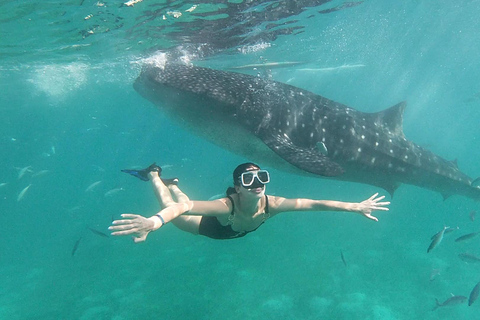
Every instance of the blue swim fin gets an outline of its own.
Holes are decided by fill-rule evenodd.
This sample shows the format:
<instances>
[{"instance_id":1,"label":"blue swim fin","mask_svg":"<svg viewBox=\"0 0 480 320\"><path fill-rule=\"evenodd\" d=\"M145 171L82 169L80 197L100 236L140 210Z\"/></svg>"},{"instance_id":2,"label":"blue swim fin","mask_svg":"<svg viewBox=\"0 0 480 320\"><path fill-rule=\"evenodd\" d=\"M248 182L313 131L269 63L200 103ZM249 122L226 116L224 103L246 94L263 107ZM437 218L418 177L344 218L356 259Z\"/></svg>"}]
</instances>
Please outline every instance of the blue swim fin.
<instances>
[{"instance_id":1,"label":"blue swim fin","mask_svg":"<svg viewBox=\"0 0 480 320\"><path fill-rule=\"evenodd\" d=\"M153 171L155 171L159 173L160 176L162 169L154 163L148 167L144 169L137 170L133 169L122 169L121 172L127 173L138 178L143 181L149 181L149 179L148 174Z\"/></svg>"}]
</instances>

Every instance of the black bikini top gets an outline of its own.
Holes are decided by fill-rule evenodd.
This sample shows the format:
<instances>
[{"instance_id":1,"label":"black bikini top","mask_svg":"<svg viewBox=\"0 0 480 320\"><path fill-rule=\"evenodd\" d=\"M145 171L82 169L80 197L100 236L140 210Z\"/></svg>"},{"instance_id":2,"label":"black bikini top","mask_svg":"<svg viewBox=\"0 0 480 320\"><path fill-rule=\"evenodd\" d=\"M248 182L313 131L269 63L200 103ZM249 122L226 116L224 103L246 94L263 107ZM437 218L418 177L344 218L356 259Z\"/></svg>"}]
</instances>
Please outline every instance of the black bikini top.
<instances>
[{"instance_id":1,"label":"black bikini top","mask_svg":"<svg viewBox=\"0 0 480 320\"><path fill-rule=\"evenodd\" d=\"M264 215L267 215L267 217L265 217L264 221L268 218L269 212L269 206L268 197L269 196L265 195L265 206ZM233 217L234 216L235 204L232 197L229 195L227 195L227 198L231 201L232 205L231 217ZM230 218L229 219L230 221Z\"/></svg>"},{"instance_id":2,"label":"black bikini top","mask_svg":"<svg viewBox=\"0 0 480 320\"><path fill-rule=\"evenodd\" d=\"M199 228L199 234L215 239L232 239L245 236L246 234L254 231L258 229L265 221L270 215L269 212L268 198L269 197L265 196L266 202L263 219L262 223L258 227L253 230L247 231L243 231L239 232L232 229L232 226L234 215L235 204L232 197L227 196L230 200L232 204L232 210L230 215L228 219L230 223L224 226L219 221L216 216L203 216L200 223Z\"/></svg>"},{"instance_id":3,"label":"black bikini top","mask_svg":"<svg viewBox=\"0 0 480 320\"><path fill-rule=\"evenodd\" d=\"M265 195L265 206L262 223L254 229L249 231L242 231L238 232L233 230L231 226L232 226L234 216L235 204L232 197L229 195L226 197L231 201L232 205L232 210L230 215L228 219L230 223L226 226L224 226L224 228L228 228L231 230L230 234L234 234L235 235L230 238L242 237L251 232L255 231L264 223L266 219L268 219L270 215L269 212L269 208L268 197L269 196Z\"/></svg>"}]
</instances>

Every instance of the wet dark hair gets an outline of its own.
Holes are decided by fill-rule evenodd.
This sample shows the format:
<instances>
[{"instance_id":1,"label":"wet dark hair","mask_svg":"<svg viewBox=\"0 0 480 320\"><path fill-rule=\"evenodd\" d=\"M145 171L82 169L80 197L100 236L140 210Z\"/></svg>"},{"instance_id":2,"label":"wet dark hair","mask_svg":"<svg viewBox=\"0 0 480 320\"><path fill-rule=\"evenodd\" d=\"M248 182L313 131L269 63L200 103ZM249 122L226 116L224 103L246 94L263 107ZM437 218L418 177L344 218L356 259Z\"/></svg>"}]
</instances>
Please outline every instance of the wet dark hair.
<instances>
[{"instance_id":1,"label":"wet dark hair","mask_svg":"<svg viewBox=\"0 0 480 320\"><path fill-rule=\"evenodd\" d=\"M260 170L260 166L254 163L248 162L238 165L233 172L233 182L234 186L239 186L240 184L240 178L241 174L252 169L256 170ZM229 187L226 191L227 196L228 195L235 194L236 192L235 188L233 187Z\"/></svg>"}]
</instances>

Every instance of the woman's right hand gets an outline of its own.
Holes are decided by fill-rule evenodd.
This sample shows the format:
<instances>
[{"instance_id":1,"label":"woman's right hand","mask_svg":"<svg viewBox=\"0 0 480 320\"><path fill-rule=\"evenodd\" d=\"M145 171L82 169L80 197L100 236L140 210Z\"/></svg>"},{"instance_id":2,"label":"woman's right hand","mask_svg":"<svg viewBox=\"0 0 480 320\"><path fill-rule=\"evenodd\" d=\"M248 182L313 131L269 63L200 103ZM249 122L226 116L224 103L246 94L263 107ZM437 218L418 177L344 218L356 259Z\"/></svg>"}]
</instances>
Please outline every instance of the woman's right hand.
<instances>
[{"instance_id":1,"label":"woman's right hand","mask_svg":"<svg viewBox=\"0 0 480 320\"><path fill-rule=\"evenodd\" d=\"M355 212L356 211L358 212L369 219L376 221L378 221L378 218L377 218L371 214L373 210L377 210L388 211L389 209L387 206L391 203L387 201L382 202L382 200L386 197L384 196L379 196L378 198L378 193L376 193L368 199L356 204Z\"/></svg>"},{"instance_id":2,"label":"woman's right hand","mask_svg":"<svg viewBox=\"0 0 480 320\"><path fill-rule=\"evenodd\" d=\"M110 233L114 236L133 235L132 237L135 243L142 242L146 240L148 233L154 229L155 222L153 220L144 217L140 215L132 214L123 214L120 216L124 219L113 221L109 229L115 232Z\"/></svg>"}]
</instances>

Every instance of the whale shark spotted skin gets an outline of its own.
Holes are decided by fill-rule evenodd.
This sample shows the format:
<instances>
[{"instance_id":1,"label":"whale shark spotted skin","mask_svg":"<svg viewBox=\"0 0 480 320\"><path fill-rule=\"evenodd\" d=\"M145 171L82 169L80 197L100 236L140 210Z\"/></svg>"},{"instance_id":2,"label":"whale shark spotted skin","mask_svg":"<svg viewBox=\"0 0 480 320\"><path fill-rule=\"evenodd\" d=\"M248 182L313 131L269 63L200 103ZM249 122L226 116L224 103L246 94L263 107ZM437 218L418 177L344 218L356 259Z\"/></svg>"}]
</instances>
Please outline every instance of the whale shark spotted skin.
<instances>
[{"instance_id":1,"label":"whale shark spotted skin","mask_svg":"<svg viewBox=\"0 0 480 320\"><path fill-rule=\"evenodd\" d=\"M446 198L454 194L462 195L476 200L480 200L480 188L472 183L472 179L460 171L455 162L448 161L406 139L402 129L404 102L377 113L364 113L311 92L283 83L244 74L186 65L168 63L164 66L145 65L134 85L135 90L154 103L182 126L220 146L254 161L284 170L300 173L318 175L346 181L365 183L383 188L391 194L403 183L410 184L440 192Z\"/></svg>"}]
</instances>

